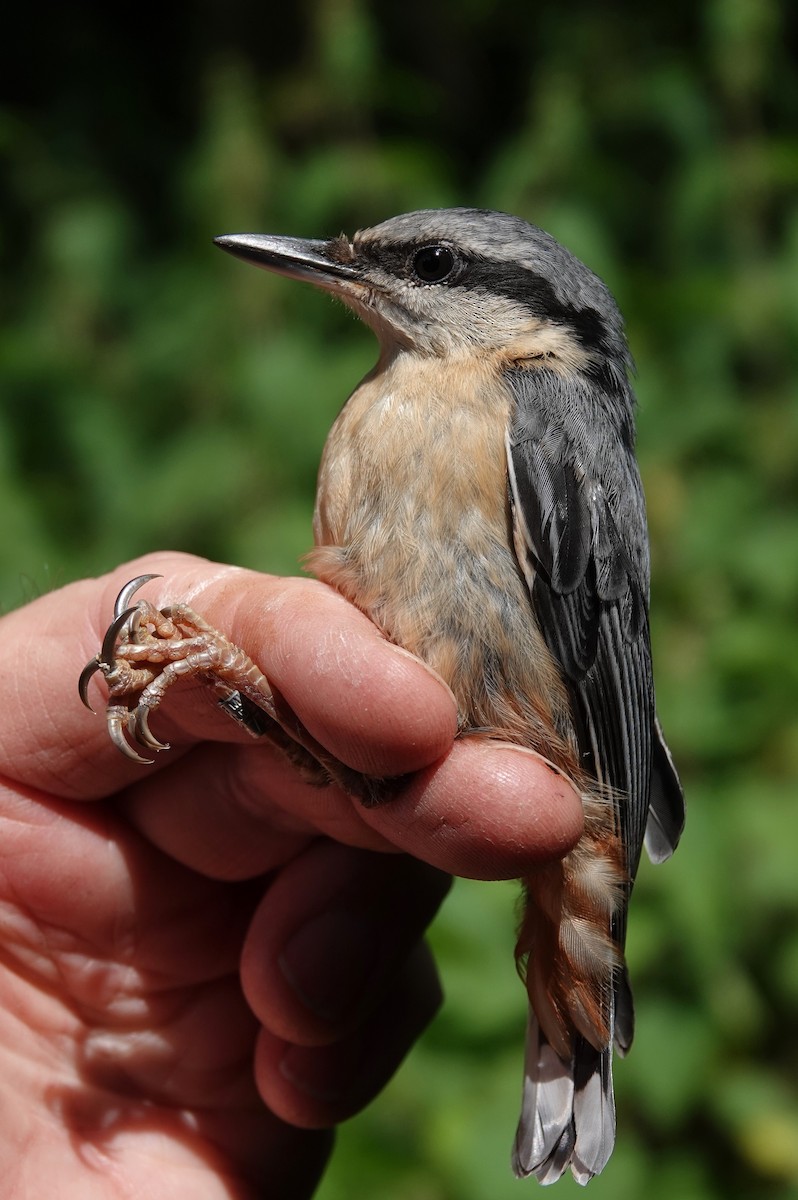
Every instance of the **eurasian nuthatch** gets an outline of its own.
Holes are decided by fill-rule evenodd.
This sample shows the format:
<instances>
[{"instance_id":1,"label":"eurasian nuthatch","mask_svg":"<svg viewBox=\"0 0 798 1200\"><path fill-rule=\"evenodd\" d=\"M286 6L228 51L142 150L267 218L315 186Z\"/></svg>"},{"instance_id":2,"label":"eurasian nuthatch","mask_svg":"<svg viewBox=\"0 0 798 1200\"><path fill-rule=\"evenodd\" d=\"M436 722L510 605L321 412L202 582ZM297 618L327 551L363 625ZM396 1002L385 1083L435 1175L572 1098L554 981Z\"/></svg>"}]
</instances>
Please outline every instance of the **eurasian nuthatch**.
<instances>
[{"instance_id":1,"label":"eurasian nuthatch","mask_svg":"<svg viewBox=\"0 0 798 1200\"><path fill-rule=\"evenodd\" d=\"M523 1105L512 1158L515 1172L553 1183L568 1167L583 1184L606 1165L615 1137L611 1049L626 1053L633 1036L633 1006L624 952L628 903L643 843L657 863L668 857L678 842L684 815L681 788L656 720L648 622L649 569L645 505L634 453L634 400L628 378L630 362L620 314L604 283L548 234L508 214L470 208L404 214L353 236L322 241L245 234L216 238L222 249L263 268L310 282L334 294L371 326L380 342L379 362L349 399L327 439L319 476L311 569L366 613L389 638L425 660L448 682L458 702L460 735L506 740L541 752L574 781L584 799L584 833L573 852L524 879L526 906L516 948L530 998Z\"/></svg>"}]
</instances>

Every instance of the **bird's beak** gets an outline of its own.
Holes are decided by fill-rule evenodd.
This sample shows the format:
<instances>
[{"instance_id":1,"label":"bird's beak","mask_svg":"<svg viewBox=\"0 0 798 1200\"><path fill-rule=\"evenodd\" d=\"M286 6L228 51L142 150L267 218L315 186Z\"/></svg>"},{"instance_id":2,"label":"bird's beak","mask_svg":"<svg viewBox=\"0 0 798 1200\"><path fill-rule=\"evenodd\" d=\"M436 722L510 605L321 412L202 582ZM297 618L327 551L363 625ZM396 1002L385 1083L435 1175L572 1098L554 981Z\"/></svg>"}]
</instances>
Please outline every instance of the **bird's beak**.
<instances>
[{"instance_id":1,"label":"bird's beak","mask_svg":"<svg viewBox=\"0 0 798 1200\"><path fill-rule=\"evenodd\" d=\"M310 282L329 291L338 292L344 289L347 281L355 282L360 274L353 262L346 262L347 244L345 239L315 240L247 233L220 236L213 239L216 245L244 261L281 275Z\"/></svg>"}]
</instances>

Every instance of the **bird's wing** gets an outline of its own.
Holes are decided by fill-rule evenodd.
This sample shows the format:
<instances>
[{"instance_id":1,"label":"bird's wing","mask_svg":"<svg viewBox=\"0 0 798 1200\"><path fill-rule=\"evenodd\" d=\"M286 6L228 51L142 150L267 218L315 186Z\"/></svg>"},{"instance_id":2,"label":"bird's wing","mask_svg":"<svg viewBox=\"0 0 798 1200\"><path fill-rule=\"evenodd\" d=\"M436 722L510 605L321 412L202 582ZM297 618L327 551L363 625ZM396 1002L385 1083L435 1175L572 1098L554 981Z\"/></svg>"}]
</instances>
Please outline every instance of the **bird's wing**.
<instances>
[{"instance_id":1,"label":"bird's wing","mask_svg":"<svg viewBox=\"0 0 798 1200\"><path fill-rule=\"evenodd\" d=\"M650 799L655 722L647 607L648 565L644 505L632 448L617 434L604 450L601 474L596 466L596 447L589 442L587 430L608 429L607 416L595 411L597 394L586 381L568 380L549 371L517 368L508 379L516 400L516 413L508 438L508 461L516 550L530 589L534 610L546 643L559 662L572 697L580 748L586 768L615 799L617 826L625 848L630 882L634 877L646 827ZM616 931L622 944L623 928Z\"/></svg>"},{"instance_id":2,"label":"bird's wing","mask_svg":"<svg viewBox=\"0 0 798 1200\"><path fill-rule=\"evenodd\" d=\"M629 394L612 394L589 382L530 367L514 369L507 377L516 402L507 448L514 545L529 588L534 612L547 645L560 664L570 694L582 760L612 800L616 829L624 847L630 890L644 838L654 859L664 858L675 846L684 816L681 789L656 721L648 623L648 549L642 490L633 454ZM524 1099L513 1159L517 1175L536 1174L542 1183L554 1182L569 1164L578 1182L585 1183L604 1166L612 1149L615 1129L610 1046L600 1049L577 1037L571 1062L557 1058L535 1011L530 1011ZM609 1010L614 1043L623 1054L633 1037L633 1005L626 968L615 970ZM626 904L612 914L612 936L621 949L625 940Z\"/></svg>"}]
</instances>

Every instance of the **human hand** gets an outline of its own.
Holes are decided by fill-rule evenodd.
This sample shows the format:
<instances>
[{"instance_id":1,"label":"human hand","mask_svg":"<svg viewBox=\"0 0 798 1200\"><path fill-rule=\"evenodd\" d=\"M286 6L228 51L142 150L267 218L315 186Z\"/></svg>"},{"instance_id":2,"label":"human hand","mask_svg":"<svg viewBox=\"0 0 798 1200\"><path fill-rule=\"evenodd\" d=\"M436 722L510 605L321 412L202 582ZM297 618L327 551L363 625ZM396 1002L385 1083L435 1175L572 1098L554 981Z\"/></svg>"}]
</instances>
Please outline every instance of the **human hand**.
<instances>
[{"instance_id":1,"label":"human hand","mask_svg":"<svg viewBox=\"0 0 798 1200\"><path fill-rule=\"evenodd\" d=\"M384 641L368 620L328 587L311 580L272 578L177 554L158 554L44 597L0 620L0 948L0 1072L6 1096L0 1128L0 1197L52 1196L99 1200L138 1195L215 1200L311 1196L332 1148L331 1126L360 1109L380 1090L440 1004L439 984L422 935L447 890L450 872L477 878L511 878L570 848L581 830L581 804L568 783L528 751L466 740L454 742L457 715L449 689L412 657ZM129 578L147 570L164 574L145 589L154 601L186 600L259 662L315 738L349 766L376 775L414 774L392 802L368 811L337 789L311 787L265 739L256 744L194 686L171 691L152 728L174 747L149 768L130 763L109 743L103 721L88 714L77 699L76 678L104 634L116 594Z\"/></svg>"}]
</instances>

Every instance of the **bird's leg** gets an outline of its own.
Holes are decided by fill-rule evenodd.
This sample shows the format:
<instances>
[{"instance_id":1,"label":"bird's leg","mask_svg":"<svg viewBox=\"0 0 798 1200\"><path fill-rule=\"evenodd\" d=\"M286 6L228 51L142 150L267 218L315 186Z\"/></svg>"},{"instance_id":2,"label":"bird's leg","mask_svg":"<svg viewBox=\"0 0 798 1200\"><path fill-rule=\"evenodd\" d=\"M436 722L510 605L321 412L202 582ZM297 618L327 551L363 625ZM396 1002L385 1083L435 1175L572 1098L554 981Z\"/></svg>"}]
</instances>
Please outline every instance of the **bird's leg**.
<instances>
[{"instance_id":1,"label":"bird's leg","mask_svg":"<svg viewBox=\"0 0 798 1200\"><path fill-rule=\"evenodd\" d=\"M395 781L369 778L340 762L313 738L276 688L267 679L254 660L186 604L174 604L158 609L146 599L130 604L135 592L156 575L143 575L128 583L116 599L114 617L98 654L87 664L80 676L79 692L84 704L91 709L87 696L89 681L96 672L102 673L109 690L106 718L110 738L125 755L144 764L154 760L143 757L131 743L156 752L170 748L154 736L149 727L149 715L160 706L170 686L182 678L197 679L217 693L219 706L254 737L264 736L280 748L309 781L322 786L334 782L369 806L390 796Z\"/></svg>"}]
</instances>

